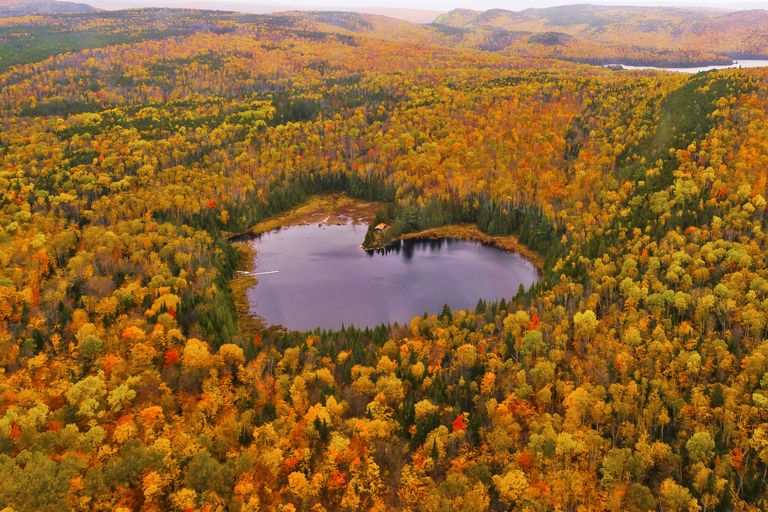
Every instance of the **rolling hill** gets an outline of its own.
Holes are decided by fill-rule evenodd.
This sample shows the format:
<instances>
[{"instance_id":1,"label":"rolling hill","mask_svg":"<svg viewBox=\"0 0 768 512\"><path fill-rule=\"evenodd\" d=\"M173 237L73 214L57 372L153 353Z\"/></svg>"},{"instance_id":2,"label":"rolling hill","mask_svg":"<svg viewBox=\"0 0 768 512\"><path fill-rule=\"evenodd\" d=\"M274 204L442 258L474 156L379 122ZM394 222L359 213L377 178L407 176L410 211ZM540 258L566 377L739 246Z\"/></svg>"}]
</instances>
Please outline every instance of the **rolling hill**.
<instances>
[{"instance_id":1,"label":"rolling hill","mask_svg":"<svg viewBox=\"0 0 768 512\"><path fill-rule=\"evenodd\" d=\"M591 62L619 60L643 63L656 60L661 63L676 62L683 65L696 62L719 63L731 58L762 58L768 55L768 11L758 10L731 12L692 8L634 7L610 7L590 5L570 5L556 7L515 11L496 9L481 11L456 9L438 17L433 24L463 30L470 34L486 34L485 46L489 41L509 39L511 34L515 35L510 45L496 44L497 50L526 55L542 55Z\"/></svg>"},{"instance_id":2,"label":"rolling hill","mask_svg":"<svg viewBox=\"0 0 768 512\"><path fill-rule=\"evenodd\" d=\"M84 13L85 12L94 12L97 10L88 4L54 0L0 0L0 16L4 17L34 14Z\"/></svg>"}]
</instances>

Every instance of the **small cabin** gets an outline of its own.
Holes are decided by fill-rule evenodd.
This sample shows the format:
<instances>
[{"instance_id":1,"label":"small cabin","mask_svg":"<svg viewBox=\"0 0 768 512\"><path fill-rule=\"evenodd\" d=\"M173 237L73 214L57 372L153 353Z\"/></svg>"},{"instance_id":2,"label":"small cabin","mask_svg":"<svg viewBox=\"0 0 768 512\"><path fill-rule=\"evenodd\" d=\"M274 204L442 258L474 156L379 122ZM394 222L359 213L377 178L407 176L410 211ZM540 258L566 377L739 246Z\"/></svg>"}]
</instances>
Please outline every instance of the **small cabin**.
<instances>
[{"instance_id":1,"label":"small cabin","mask_svg":"<svg viewBox=\"0 0 768 512\"><path fill-rule=\"evenodd\" d=\"M387 229L388 225L384 223L380 223L374 227L375 232L380 233Z\"/></svg>"}]
</instances>

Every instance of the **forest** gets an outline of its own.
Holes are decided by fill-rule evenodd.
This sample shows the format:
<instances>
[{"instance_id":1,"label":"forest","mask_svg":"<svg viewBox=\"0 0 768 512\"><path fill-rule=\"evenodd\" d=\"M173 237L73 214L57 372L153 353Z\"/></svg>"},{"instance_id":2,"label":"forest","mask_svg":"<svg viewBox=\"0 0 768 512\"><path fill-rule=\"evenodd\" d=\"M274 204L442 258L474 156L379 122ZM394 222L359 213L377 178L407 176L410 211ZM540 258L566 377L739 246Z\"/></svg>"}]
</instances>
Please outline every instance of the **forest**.
<instances>
[{"instance_id":1,"label":"forest","mask_svg":"<svg viewBox=\"0 0 768 512\"><path fill-rule=\"evenodd\" d=\"M124 11L0 18L0 511L95 511L558 511L697 512L766 510L768 500L768 68L730 69L695 74L613 70L545 55L487 49L455 41L449 30L342 12L253 15L193 10L141 9ZM258 322L239 309L231 281L242 262L232 237L321 193L385 202L375 221L391 225L390 237L457 223L472 224L487 235L511 235L541 258L541 283L496 302L479 300L475 308L418 313L406 324L297 333Z\"/></svg>"}]
</instances>

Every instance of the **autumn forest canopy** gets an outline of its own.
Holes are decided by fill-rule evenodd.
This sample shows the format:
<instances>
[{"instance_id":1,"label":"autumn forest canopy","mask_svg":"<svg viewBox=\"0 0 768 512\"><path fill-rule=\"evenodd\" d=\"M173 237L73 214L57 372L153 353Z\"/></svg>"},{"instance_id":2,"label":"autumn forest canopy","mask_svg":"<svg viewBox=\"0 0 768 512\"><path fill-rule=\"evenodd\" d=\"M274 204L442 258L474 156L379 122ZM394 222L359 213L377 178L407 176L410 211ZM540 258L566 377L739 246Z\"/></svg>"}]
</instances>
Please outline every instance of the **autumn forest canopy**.
<instances>
[{"instance_id":1,"label":"autumn forest canopy","mask_svg":"<svg viewBox=\"0 0 768 512\"><path fill-rule=\"evenodd\" d=\"M321 12L256 15L163 8L0 17L0 511L385 511L759 511L768 506L768 68L730 69L693 74L608 69L594 64L700 65L768 56L767 13L575 6L524 11L453 11L424 26L373 15ZM456 224L486 236L514 240L542 269L539 284L469 309L420 312L404 325L295 332L264 324L244 310L238 272L247 256L235 236L329 193L381 205L372 221L387 224L386 240Z\"/></svg>"}]
</instances>

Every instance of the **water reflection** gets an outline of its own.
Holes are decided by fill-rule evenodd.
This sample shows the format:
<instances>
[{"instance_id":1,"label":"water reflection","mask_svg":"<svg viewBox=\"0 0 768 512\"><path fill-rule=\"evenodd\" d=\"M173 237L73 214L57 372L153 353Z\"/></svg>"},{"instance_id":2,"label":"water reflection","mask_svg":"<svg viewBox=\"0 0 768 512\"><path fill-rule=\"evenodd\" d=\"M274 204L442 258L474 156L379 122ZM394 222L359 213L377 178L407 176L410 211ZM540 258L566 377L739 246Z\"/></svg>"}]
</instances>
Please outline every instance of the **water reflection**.
<instances>
[{"instance_id":1,"label":"water reflection","mask_svg":"<svg viewBox=\"0 0 768 512\"><path fill-rule=\"evenodd\" d=\"M385 247L371 250L366 250L367 254L372 257L376 255L387 255L392 254L401 255L405 261L411 260L416 252L420 250L429 250L429 252L439 251L444 245L448 245L459 241L454 239L439 238L435 239L429 238L413 238L415 239L398 240Z\"/></svg>"}]
</instances>

